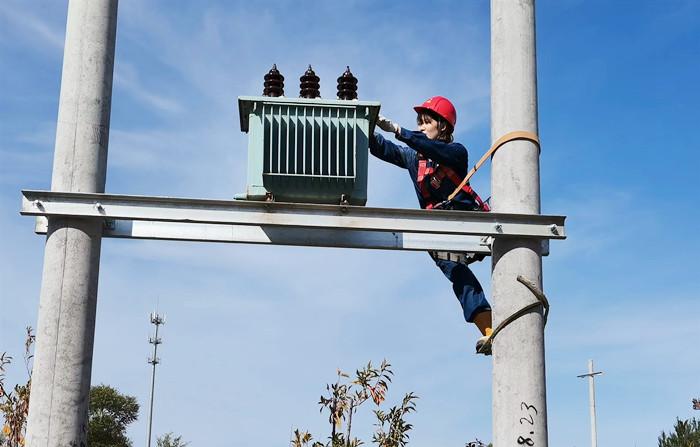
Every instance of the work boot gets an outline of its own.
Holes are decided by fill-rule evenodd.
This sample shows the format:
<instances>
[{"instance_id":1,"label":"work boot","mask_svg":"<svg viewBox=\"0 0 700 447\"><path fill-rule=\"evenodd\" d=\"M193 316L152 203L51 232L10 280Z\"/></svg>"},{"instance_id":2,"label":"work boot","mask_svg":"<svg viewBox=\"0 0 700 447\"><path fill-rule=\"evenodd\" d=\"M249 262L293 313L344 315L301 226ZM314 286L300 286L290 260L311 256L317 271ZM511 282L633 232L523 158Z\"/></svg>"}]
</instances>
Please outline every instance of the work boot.
<instances>
[{"instance_id":1,"label":"work boot","mask_svg":"<svg viewBox=\"0 0 700 447\"><path fill-rule=\"evenodd\" d=\"M476 345L476 354L482 354L488 356L492 355L492 344L490 339L489 341L489 336L484 335L477 340Z\"/></svg>"}]
</instances>

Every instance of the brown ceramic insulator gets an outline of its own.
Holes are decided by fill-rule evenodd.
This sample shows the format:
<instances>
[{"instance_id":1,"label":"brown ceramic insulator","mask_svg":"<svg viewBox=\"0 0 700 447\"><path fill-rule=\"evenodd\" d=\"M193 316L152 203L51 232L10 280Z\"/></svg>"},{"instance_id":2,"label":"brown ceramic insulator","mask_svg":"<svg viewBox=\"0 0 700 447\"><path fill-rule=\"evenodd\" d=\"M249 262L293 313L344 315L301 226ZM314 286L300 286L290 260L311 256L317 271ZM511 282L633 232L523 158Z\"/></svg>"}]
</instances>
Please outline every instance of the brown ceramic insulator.
<instances>
[{"instance_id":1,"label":"brown ceramic insulator","mask_svg":"<svg viewBox=\"0 0 700 447\"><path fill-rule=\"evenodd\" d=\"M337 79L338 84L337 87L337 95L338 99L345 100L352 100L358 98L357 93L357 88L358 80L353 75L350 70L348 65L345 72Z\"/></svg>"},{"instance_id":2,"label":"brown ceramic insulator","mask_svg":"<svg viewBox=\"0 0 700 447\"><path fill-rule=\"evenodd\" d=\"M305 73L300 78L300 97L305 98L320 98L320 79L315 73L310 65L309 66Z\"/></svg>"},{"instance_id":3,"label":"brown ceramic insulator","mask_svg":"<svg viewBox=\"0 0 700 447\"><path fill-rule=\"evenodd\" d=\"M284 77L278 70L275 63L271 69L264 77L264 85L263 96L278 97L284 95Z\"/></svg>"}]
</instances>

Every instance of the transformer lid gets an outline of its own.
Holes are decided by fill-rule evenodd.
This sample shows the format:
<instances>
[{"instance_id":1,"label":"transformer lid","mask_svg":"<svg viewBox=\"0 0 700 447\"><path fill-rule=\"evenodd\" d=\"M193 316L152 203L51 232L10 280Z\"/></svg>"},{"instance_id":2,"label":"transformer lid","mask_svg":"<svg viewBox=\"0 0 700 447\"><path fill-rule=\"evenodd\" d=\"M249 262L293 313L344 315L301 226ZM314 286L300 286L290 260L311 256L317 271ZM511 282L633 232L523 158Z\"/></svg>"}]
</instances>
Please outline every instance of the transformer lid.
<instances>
[{"instance_id":1,"label":"transformer lid","mask_svg":"<svg viewBox=\"0 0 700 447\"><path fill-rule=\"evenodd\" d=\"M316 98L312 99L300 98L273 97L259 96L238 96L239 115L241 131L247 133L249 129L249 119L250 113L254 112L256 107L264 104L279 105L290 105L356 109L367 108L367 112L364 117L369 120L370 126L370 132L372 134L381 105L379 101L340 100Z\"/></svg>"}]
</instances>

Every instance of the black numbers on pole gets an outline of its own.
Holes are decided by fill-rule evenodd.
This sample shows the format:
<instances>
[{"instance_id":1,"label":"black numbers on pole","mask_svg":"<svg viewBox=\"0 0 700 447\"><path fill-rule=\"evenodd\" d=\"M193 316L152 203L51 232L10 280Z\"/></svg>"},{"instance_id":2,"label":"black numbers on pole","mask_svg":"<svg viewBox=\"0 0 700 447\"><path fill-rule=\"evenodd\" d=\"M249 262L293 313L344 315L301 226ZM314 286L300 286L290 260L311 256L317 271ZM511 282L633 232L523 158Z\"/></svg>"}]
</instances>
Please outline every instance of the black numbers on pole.
<instances>
[{"instance_id":1,"label":"black numbers on pole","mask_svg":"<svg viewBox=\"0 0 700 447\"><path fill-rule=\"evenodd\" d=\"M524 438L523 436L519 436L519 437L517 440L518 444L521 445L526 445L531 447L534 446L534 441L530 438Z\"/></svg>"},{"instance_id":2,"label":"black numbers on pole","mask_svg":"<svg viewBox=\"0 0 700 447\"><path fill-rule=\"evenodd\" d=\"M529 405L525 402L521 402L521 410L526 410L524 411L533 410L536 415L539 414L535 406Z\"/></svg>"},{"instance_id":3,"label":"black numbers on pole","mask_svg":"<svg viewBox=\"0 0 700 447\"><path fill-rule=\"evenodd\" d=\"M523 420L527 422L532 425L534 425L534 420L532 415L528 415L529 419L524 417L521 417L520 420L520 424L523 424Z\"/></svg>"},{"instance_id":4,"label":"black numbers on pole","mask_svg":"<svg viewBox=\"0 0 700 447\"><path fill-rule=\"evenodd\" d=\"M526 422L532 426L534 426L534 415L538 415L538 410L534 405L530 405L523 401L520 405L521 411L526 413L526 416L520 418L519 421L522 426ZM534 442L531 437L518 436L517 441L518 445L524 445L530 447L534 447ZM534 431L529 431L529 435L534 435Z\"/></svg>"}]
</instances>

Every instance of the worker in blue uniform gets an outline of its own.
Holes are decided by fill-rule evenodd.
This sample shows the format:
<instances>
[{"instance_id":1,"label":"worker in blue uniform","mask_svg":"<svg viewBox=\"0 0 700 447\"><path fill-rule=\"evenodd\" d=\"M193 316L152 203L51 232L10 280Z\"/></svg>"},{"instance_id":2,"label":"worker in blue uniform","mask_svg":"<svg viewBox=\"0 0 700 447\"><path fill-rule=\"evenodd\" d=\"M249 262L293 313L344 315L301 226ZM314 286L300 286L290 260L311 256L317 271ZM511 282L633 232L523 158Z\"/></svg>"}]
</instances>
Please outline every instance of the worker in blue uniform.
<instances>
[{"instance_id":1,"label":"worker in blue uniform","mask_svg":"<svg viewBox=\"0 0 700 447\"><path fill-rule=\"evenodd\" d=\"M462 182L468 171L468 151L462 144L454 142L453 135L456 119L456 111L453 105L447 98L435 96L416 107L418 131L411 131L380 115L376 125L381 129L394 134L396 138L408 146L397 145L376 132L370 139L370 151L374 156L407 170L415 188L420 207L426 209L482 210L487 211L488 207L466 183L451 201L447 199ZM461 305L465 320L476 325L482 335L477 342L477 351L490 355L490 346L481 349L492 332L491 309L482 287L468 265L476 259L474 254L443 252L429 252L435 263L452 283L454 292Z\"/></svg>"}]
</instances>

